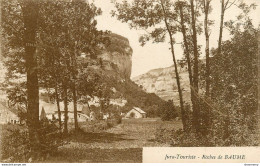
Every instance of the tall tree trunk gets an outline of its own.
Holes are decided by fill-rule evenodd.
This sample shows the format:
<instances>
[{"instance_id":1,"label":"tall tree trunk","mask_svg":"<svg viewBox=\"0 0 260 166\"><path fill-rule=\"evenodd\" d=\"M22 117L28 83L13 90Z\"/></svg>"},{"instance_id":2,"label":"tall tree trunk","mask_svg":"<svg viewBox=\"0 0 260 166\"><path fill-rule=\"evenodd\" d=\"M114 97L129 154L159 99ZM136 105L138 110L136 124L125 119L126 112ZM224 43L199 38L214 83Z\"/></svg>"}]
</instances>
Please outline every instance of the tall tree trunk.
<instances>
[{"instance_id":1,"label":"tall tree trunk","mask_svg":"<svg viewBox=\"0 0 260 166\"><path fill-rule=\"evenodd\" d=\"M78 122L77 115L78 117L77 112L77 97L75 83L74 81L72 87L73 88L72 91L73 95L73 99L74 113L74 119L75 131L78 131L79 126L78 128Z\"/></svg>"},{"instance_id":2,"label":"tall tree trunk","mask_svg":"<svg viewBox=\"0 0 260 166\"><path fill-rule=\"evenodd\" d=\"M225 8L225 0L221 0L221 14L220 27L219 34L218 49L218 54L221 54L221 45L222 41L223 29L224 20Z\"/></svg>"},{"instance_id":3,"label":"tall tree trunk","mask_svg":"<svg viewBox=\"0 0 260 166\"><path fill-rule=\"evenodd\" d=\"M257 63L258 65L257 64L258 76L258 107L257 116L260 117L260 48L259 50L260 46L260 32L259 30L257 35L258 37L258 50L257 59ZM258 121L258 130L256 131L260 131L260 122L258 119L257 123ZM260 139L260 133L259 135L259 141Z\"/></svg>"},{"instance_id":4,"label":"tall tree trunk","mask_svg":"<svg viewBox=\"0 0 260 166\"><path fill-rule=\"evenodd\" d=\"M87 105L90 112L91 112L91 109L88 101L87 100Z\"/></svg>"},{"instance_id":5,"label":"tall tree trunk","mask_svg":"<svg viewBox=\"0 0 260 166\"><path fill-rule=\"evenodd\" d=\"M195 0L190 0L191 8L192 24L192 33L193 31L192 37L194 53L194 58L193 75L193 86L196 93L198 93L198 79L199 75L198 70L198 53L197 38L197 34L196 25L195 14L193 1Z\"/></svg>"},{"instance_id":6,"label":"tall tree trunk","mask_svg":"<svg viewBox=\"0 0 260 166\"><path fill-rule=\"evenodd\" d=\"M206 41L205 53L206 57L206 96L209 97L210 83L210 67L209 62L210 64L209 55L209 40L208 23L208 16L209 12L210 0L204 0L207 2L204 2L205 6L204 7L204 12L205 16L204 21L204 29Z\"/></svg>"},{"instance_id":7,"label":"tall tree trunk","mask_svg":"<svg viewBox=\"0 0 260 166\"><path fill-rule=\"evenodd\" d=\"M194 4L194 0L190 0L191 8L192 26L193 35L192 36L194 57L193 74L193 87L195 98L196 99L194 102L195 105L193 107L193 125L198 132L200 128L199 117L200 112L199 107L199 97L197 97L199 92L198 85L198 79L199 75L198 70L198 52L197 39L196 22L195 17Z\"/></svg>"},{"instance_id":8,"label":"tall tree trunk","mask_svg":"<svg viewBox=\"0 0 260 166\"><path fill-rule=\"evenodd\" d=\"M61 116L60 103L58 91L57 79L56 78L55 87L55 95L58 112L58 116L59 126L60 132L62 128L61 120Z\"/></svg>"},{"instance_id":9,"label":"tall tree trunk","mask_svg":"<svg viewBox=\"0 0 260 166\"><path fill-rule=\"evenodd\" d=\"M63 83L63 89L64 93L63 91L64 105L64 134L67 135L68 133L68 96L67 91L68 87L67 89L67 84L66 79Z\"/></svg>"},{"instance_id":10,"label":"tall tree trunk","mask_svg":"<svg viewBox=\"0 0 260 166\"><path fill-rule=\"evenodd\" d=\"M52 54L52 68L53 70L54 68L53 73L51 73L54 80L55 97L58 113L59 129L61 134L62 130L61 115L60 105L59 92L58 86L59 82L58 74L57 72L59 71L55 70L55 68L59 68L60 66L59 57L58 60L56 60L55 56L56 55L58 54ZM58 63L58 65L54 63L56 62L55 61L59 62Z\"/></svg>"},{"instance_id":11,"label":"tall tree trunk","mask_svg":"<svg viewBox=\"0 0 260 166\"><path fill-rule=\"evenodd\" d=\"M37 154L38 147L39 141L38 131L39 125L39 89L38 82L37 69L36 44L36 35L38 16L38 2L35 0L25 0L22 8L24 23L25 32L24 33L25 55L26 66L27 78L27 99L28 103L27 118L27 122L29 130L29 136L31 147L32 153L32 157L38 157Z\"/></svg>"},{"instance_id":12,"label":"tall tree trunk","mask_svg":"<svg viewBox=\"0 0 260 166\"><path fill-rule=\"evenodd\" d=\"M209 32L208 23L208 19L210 4L211 0L205 0L203 1L204 9L204 31L206 42L205 50L206 60L206 79L205 77L206 83L206 92L205 94L207 98L210 98L210 67L209 50ZM204 107L202 115L203 128L203 132L204 134L208 134L210 127L211 129L211 123L212 125L210 110L212 109L204 102L202 103L204 103L203 107Z\"/></svg>"},{"instance_id":13,"label":"tall tree trunk","mask_svg":"<svg viewBox=\"0 0 260 166\"><path fill-rule=\"evenodd\" d=\"M190 85L193 85L192 74L192 69L191 65L190 52L187 40L187 38L185 26L184 19L183 10L183 6L180 6L179 10L180 10L181 26L181 27L183 38L184 45L185 49L185 53L187 61L188 67L189 79Z\"/></svg>"},{"instance_id":14,"label":"tall tree trunk","mask_svg":"<svg viewBox=\"0 0 260 166\"><path fill-rule=\"evenodd\" d=\"M187 128L186 123L186 116L185 112L183 99L181 86L180 83L180 79L178 71L177 64L175 56L173 40L172 33L168 24L167 19L166 12L164 6L163 1L161 0L161 4L163 11L164 15L164 19L165 25L167 29L170 39L171 51L174 64L174 66L176 78L178 89L180 101L181 114L182 116L183 129L185 132Z\"/></svg>"},{"instance_id":15,"label":"tall tree trunk","mask_svg":"<svg viewBox=\"0 0 260 166\"><path fill-rule=\"evenodd\" d=\"M75 51L73 55L72 56L72 79L73 77L72 86L73 99L74 113L74 119L75 131L78 131L78 121L77 116L78 118L77 111L77 99L76 84L76 80L77 76L75 75L77 75L76 70L77 72L76 56L77 55L76 52L76 42L75 44Z\"/></svg>"},{"instance_id":16,"label":"tall tree trunk","mask_svg":"<svg viewBox=\"0 0 260 166\"><path fill-rule=\"evenodd\" d=\"M183 6L180 6L180 13L181 23L181 27L183 38L184 45L185 49L185 53L187 61L188 66L189 80L190 84L191 98L192 104L194 101L194 97L192 88L193 86L193 79L192 68L191 64L190 51L187 40L186 30L184 20L183 10Z\"/></svg>"},{"instance_id":17,"label":"tall tree trunk","mask_svg":"<svg viewBox=\"0 0 260 166\"><path fill-rule=\"evenodd\" d=\"M184 19L183 8L182 4L179 8L180 12L181 24L181 30L182 32L184 45L185 49L185 53L187 61L188 67L189 78L190 86L191 99L192 105L192 110L194 110L194 108L193 108L196 103L193 102L195 102L195 98L193 88L192 90L193 84L193 79L192 68L191 64L190 51L187 39L186 29Z\"/></svg>"}]
</instances>

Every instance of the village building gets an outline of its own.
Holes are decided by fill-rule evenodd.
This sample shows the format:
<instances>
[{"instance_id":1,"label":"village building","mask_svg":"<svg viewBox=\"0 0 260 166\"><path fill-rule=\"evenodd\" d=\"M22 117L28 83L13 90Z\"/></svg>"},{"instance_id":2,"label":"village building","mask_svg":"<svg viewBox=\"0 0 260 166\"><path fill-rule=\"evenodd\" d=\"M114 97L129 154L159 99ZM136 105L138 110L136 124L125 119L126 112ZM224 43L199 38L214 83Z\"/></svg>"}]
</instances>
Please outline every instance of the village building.
<instances>
[{"instance_id":1,"label":"village building","mask_svg":"<svg viewBox=\"0 0 260 166\"><path fill-rule=\"evenodd\" d=\"M77 116L78 123L79 122L85 122L90 120L90 117L82 113L80 112L82 111L78 111ZM74 122L74 113L73 111L69 111L68 114L68 122ZM52 118L58 119L58 112L57 110L54 114L53 113L51 117L49 114L48 119L54 119ZM61 121L64 121L65 119L65 111L61 111Z\"/></svg>"},{"instance_id":2,"label":"village building","mask_svg":"<svg viewBox=\"0 0 260 166\"><path fill-rule=\"evenodd\" d=\"M125 117L128 118L137 118L135 119L142 118L146 118L146 112L141 109L137 107L133 107L133 109L132 109L128 112L127 112Z\"/></svg>"},{"instance_id":3,"label":"village building","mask_svg":"<svg viewBox=\"0 0 260 166\"><path fill-rule=\"evenodd\" d=\"M94 121L98 119L100 120L100 118L104 120L110 119L108 118L110 117L109 113L104 113L99 110L95 110L94 108L94 110L90 110L90 108L86 106L83 106L82 111L82 113L88 116L89 116L89 121Z\"/></svg>"},{"instance_id":4,"label":"village building","mask_svg":"<svg viewBox=\"0 0 260 166\"><path fill-rule=\"evenodd\" d=\"M82 110L82 114L83 114L89 117L89 121L95 121L96 119L96 115L94 111L91 111L89 107L87 106L83 106Z\"/></svg>"},{"instance_id":5,"label":"village building","mask_svg":"<svg viewBox=\"0 0 260 166\"><path fill-rule=\"evenodd\" d=\"M42 119L46 118L50 120L57 119L58 119L58 111L57 104L44 102L45 101L40 101L40 111L41 109L40 115L40 119ZM77 107L77 116L78 122L85 122L90 120L91 119L89 115L82 113L83 108L84 106L78 104ZM73 103L69 103L68 108L68 122L74 122L74 110ZM63 103L60 103L61 121L64 121L65 119L65 114L64 107Z\"/></svg>"},{"instance_id":6,"label":"village building","mask_svg":"<svg viewBox=\"0 0 260 166\"><path fill-rule=\"evenodd\" d=\"M16 124L20 123L20 119L17 114L17 111L13 108L9 108L6 104L1 102L0 105L0 124L7 124L11 123L12 124Z\"/></svg>"},{"instance_id":7,"label":"village building","mask_svg":"<svg viewBox=\"0 0 260 166\"><path fill-rule=\"evenodd\" d=\"M43 106L41 112L40 116L40 120L43 120L47 118L44 108Z\"/></svg>"}]
</instances>

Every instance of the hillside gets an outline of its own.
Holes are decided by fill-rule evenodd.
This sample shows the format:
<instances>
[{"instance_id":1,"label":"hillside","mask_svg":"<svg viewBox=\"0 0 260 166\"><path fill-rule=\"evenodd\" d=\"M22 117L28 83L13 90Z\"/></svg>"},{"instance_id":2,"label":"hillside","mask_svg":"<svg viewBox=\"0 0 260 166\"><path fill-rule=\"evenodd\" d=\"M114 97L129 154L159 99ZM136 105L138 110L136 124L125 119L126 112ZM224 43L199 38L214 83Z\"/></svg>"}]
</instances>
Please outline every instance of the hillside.
<instances>
[{"instance_id":1,"label":"hillside","mask_svg":"<svg viewBox=\"0 0 260 166\"><path fill-rule=\"evenodd\" d=\"M164 103L164 101L156 95L147 93L130 79L131 72L132 68L132 49L127 38L113 33L107 35L109 40L109 44L101 46L99 54L94 57L91 57L86 55L82 55L77 58L78 63L81 64L85 71L87 76L91 75L95 75L99 78L95 85L101 87L104 85L109 89L113 91L110 95L110 103L114 105L115 107L109 109L113 109L115 108L120 111L125 112L129 111L133 107L139 107L148 113L148 116L159 116L160 110L159 112L160 105ZM41 101L50 102L50 100L46 92L40 84L40 97ZM94 106L98 106L99 100L95 93L94 98L89 104ZM6 69L3 65L0 69L2 74ZM2 96L6 99L6 95L4 91L0 91ZM52 100L52 104L56 107L56 106Z\"/></svg>"},{"instance_id":2,"label":"hillside","mask_svg":"<svg viewBox=\"0 0 260 166\"><path fill-rule=\"evenodd\" d=\"M179 99L177 86L174 69L174 66L170 66L170 67L154 69L146 73L136 77L132 78L133 81L140 86L144 90L149 93L154 93L164 100L170 100L170 99L174 101L174 104L178 105L179 103ZM183 89L183 93L184 99L187 103L188 101L189 103L190 97L189 78L187 69L188 68L184 67L179 69L181 81L181 85Z\"/></svg>"},{"instance_id":3,"label":"hillside","mask_svg":"<svg viewBox=\"0 0 260 166\"><path fill-rule=\"evenodd\" d=\"M127 38L124 37L114 33L112 33L107 36L109 40L109 44L106 45L104 50L102 50L100 54L97 55L97 58L102 60L104 66L103 69L108 70L116 70L119 74L120 72L121 77L126 78L130 78L132 67L132 54L133 52L131 47Z\"/></svg>"}]
</instances>

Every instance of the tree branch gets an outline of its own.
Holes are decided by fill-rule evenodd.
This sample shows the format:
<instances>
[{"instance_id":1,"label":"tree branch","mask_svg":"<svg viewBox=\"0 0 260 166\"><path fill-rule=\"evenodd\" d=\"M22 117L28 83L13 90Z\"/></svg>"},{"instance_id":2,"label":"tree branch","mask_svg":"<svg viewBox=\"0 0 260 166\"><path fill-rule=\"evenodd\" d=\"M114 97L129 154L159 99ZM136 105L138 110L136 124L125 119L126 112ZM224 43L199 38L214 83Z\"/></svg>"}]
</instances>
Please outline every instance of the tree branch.
<instances>
[{"instance_id":1,"label":"tree branch","mask_svg":"<svg viewBox=\"0 0 260 166\"><path fill-rule=\"evenodd\" d=\"M229 9L234 3L236 6L237 6L235 3L237 0L235 0L231 3L230 4L227 8L227 5L225 6L225 10Z\"/></svg>"}]
</instances>

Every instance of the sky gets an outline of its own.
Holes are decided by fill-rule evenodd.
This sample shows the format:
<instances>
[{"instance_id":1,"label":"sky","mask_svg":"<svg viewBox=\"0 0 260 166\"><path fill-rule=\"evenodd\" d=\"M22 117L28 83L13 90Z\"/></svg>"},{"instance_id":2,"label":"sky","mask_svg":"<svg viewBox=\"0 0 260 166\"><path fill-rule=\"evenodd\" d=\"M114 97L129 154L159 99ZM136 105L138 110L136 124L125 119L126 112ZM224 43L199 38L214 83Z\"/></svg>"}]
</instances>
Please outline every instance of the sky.
<instances>
[{"instance_id":1,"label":"sky","mask_svg":"<svg viewBox=\"0 0 260 166\"><path fill-rule=\"evenodd\" d=\"M111 0L95 0L94 2L96 6L101 8L102 12L102 15L97 17L97 28L100 30L109 30L113 32L128 38L128 39L133 50L132 61L132 71L131 78L147 72L152 69L158 68L162 68L167 67L173 65L172 56L169 47L170 46L168 42L160 43L153 43L151 42L142 47L138 41L140 35L146 33L141 30L130 29L127 23L123 23L119 21L114 17L111 16L111 10L115 10L114 6L111 2ZM212 0L211 4L214 10L210 14L208 18L214 20L214 24L211 28L210 43L210 48L214 47L216 48L218 40L220 19L220 13L221 9L220 4L220 0ZM247 4L254 3L258 5L256 10L251 11L250 16L253 20L253 24L257 27L260 22L260 0L244 0ZM224 22L236 18L236 16L242 11L234 5L226 11ZM183 58L183 51L180 44L175 44L175 52L177 60ZM202 56L204 56L205 41L204 32L198 38L198 44L202 45ZM228 30L224 29L223 36L223 41L228 40L230 37ZM180 34L177 34L174 36L177 43L182 42L182 38ZM122 0L116 0L119 2Z\"/></svg>"}]
</instances>

